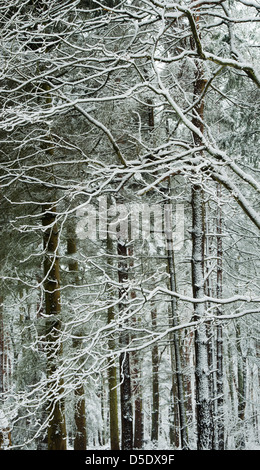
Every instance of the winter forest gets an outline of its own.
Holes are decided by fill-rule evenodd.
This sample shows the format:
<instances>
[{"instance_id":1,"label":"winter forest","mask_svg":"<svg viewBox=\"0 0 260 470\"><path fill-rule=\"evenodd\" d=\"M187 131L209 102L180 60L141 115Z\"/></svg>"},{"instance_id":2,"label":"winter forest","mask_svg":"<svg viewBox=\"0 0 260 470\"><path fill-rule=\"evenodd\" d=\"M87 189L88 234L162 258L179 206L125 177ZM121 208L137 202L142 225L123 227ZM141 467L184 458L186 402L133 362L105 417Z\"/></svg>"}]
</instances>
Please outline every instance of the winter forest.
<instances>
[{"instance_id":1,"label":"winter forest","mask_svg":"<svg viewBox=\"0 0 260 470\"><path fill-rule=\"evenodd\" d=\"M0 0L0 140L0 448L4 450L168 449L185 450L260 450L259 344L260 282L260 190L259 143L260 95L259 90L260 0Z\"/></svg>"}]
</instances>

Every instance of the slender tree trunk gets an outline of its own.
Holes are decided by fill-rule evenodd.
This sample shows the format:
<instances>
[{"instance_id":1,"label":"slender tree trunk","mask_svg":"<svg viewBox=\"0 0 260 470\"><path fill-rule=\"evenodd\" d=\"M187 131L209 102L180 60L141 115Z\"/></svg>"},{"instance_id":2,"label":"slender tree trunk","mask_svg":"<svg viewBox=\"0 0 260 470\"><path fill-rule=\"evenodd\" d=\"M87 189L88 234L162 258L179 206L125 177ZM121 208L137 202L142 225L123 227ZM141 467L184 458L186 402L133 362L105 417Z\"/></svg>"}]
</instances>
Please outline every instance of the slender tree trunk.
<instances>
[{"instance_id":1,"label":"slender tree trunk","mask_svg":"<svg viewBox=\"0 0 260 470\"><path fill-rule=\"evenodd\" d=\"M119 429L118 414L118 402L117 387L118 383L117 376L117 366L112 355L108 371L109 400L109 410L110 432L110 444L111 450L116 450L120 449ZM107 249L108 255L113 253L113 242L108 233L107 234ZM115 317L114 307L112 306L108 308L108 323L113 322ZM115 341L113 335L109 340L109 349L112 354L115 349ZM112 258L108 257L108 263L112 268L113 263ZM113 274L111 271L111 276Z\"/></svg>"},{"instance_id":2,"label":"slender tree trunk","mask_svg":"<svg viewBox=\"0 0 260 470\"><path fill-rule=\"evenodd\" d=\"M121 405L121 434L122 432L121 441L121 450L131 450L133 446L133 417L132 413L131 392L130 367L129 357L129 353L125 352L120 354L120 369L122 377L122 381L120 389ZM123 337L121 345L126 344L125 337Z\"/></svg>"},{"instance_id":3,"label":"slender tree trunk","mask_svg":"<svg viewBox=\"0 0 260 470\"><path fill-rule=\"evenodd\" d=\"M236 395L236 376L234 368L234 359L233 361L234 354L232 346L228 341L227 348L227 353L226 351L228 362L228 383L230 399L230 405L228 408L230 418L229 419L229 423L230 421L232 427L235 428L237 424L237 418ZM228 442L228 435L226 439L225 445L228 449L229 440ZM230 336L234 333L231 331L228 332Z\"/></svg>"},{"instance_id":4,"label":"slender tree trunk","mask_svg":"<svg viewBox=\"0 0 260 470\"><path fill-rule=\"evenodd\" d=\"M195 332L195 374L196 396L197 428L197 446L198 450L208 450L213 448L213 431L212 406L210 392L210 375L208 359L208 341L207 326L204 321L206 313L205 303L198 303L194 302L194 320L199 322ZM193 295L196 300L204 297L204 253L205 249L204 216L204 201L203 190L199 184L194 183L192 187L192 277ZM197 101L203 92L205 87L206 81L203 76L202 64L198 61L196 65L196 69L194 81L194 101L198 102L194 105L192 123L203 135L204 129L204 102L203 98ZM201 146L201 139L194 131L193 136L195 146ZM195 49L194 39L192 38L191 43L191 47ZM194 19L198 24L199 15Z\"/></svg>"},{"instance_id":5,"label":"slender tree trunk","mask_svg":"<svg viewBox=\"0 0 260 470\"><path fill-rule=\"evenodd\" d=\"M135 408L135 418L134 439L134 448L139 449L143 447L144 434L143 436L144 429L143 431L143 407L142 394L141 396L142 391L140 381L137 385L137 391L134 387L134 393L136 393L135 402L134 400ZM138 376L137 380L141 380L140 379L139 369L137 372ZM138 359L137 360L139 363Z\"/></svg>"},{"instance_id":6,"label":"slender tree trunk","mask_svg":"<svg viewBox=\"0 0 260 470\"><path fill-rule=\"evenodd\" d=\"M169 416L169 432L170 444L175 446L175 448L179 448L180 444L180 425L178 391L176 368L175 346L175 342L174 333L171 333L169 338L170 340L171 368L172 375L170 395ZM174 261L171 267L171 262L169 258L171 255L170 248L173 248L171 241L172 233L172 215L171 211L165 213L165 228L164 228L166 240L166 249L168 266L168 271L170 276L170 288L176 290L176 283ZM176 305L175 298L171 298L171 311L169 311L169 327L173 327L173 316L176 315ZM168 181L168 189L170 192L170 178ZM172 255L174 258L174 253ZM174 276L174 279L171 278ZM175 287L171 287L172 285Z\"/></svg>"},{"instance_id":7,"label":"slender tree trunk","mask_svg":"<svg viewBox=\"0 0 260 470\"><path fill-rule=\"evenodd\" d=\"M117 387L118 382L117 381L117 368L113 358L111 364L108 370L109 399L110 433L110 440L111 450L117 450L120 448L119 439L118 410ZM110 307L108 310L108 323L112 322L114 318L114 308ZM115 347L115 343L114 339L109 339L109 349L114 352Z\"/></svg>"},{"instance_id":8,"label":"slender tree trunk","mask_svg":"<svg viewBox=\"0 0 260 470\"><path fill-rule=\"evenodd\" d=\"M197 444L198 450L208 450L213 448L213 427L209 379L210 375L208 359L208 343L207 324L201 322L205 317L205 303L198 303L194 302L194 320L199 322L195 332L195 373L196 395L197 427ZM203 191L199 185L194 184L192 188L192 277L193 295L196 300L204 297L204 252L205 248L204 217L204 208ZM203 123L203 118L204 104L202 99L194 108L193 124L202 132L204 128ZM202 71L199 64L197 64L197 73L195 78L194 91L194 99L196 100L204 90L205 82ZM194 142L196 146L202 144L196 133L194 133Z\"/></svg>"},{"instance_id":9,"label":"slender tree trunk","mask_svg":"<svg viewBox=\"0 0 260 470\"><path fill-rule=\"evenodd\" d=\"M245 448L245 419L246 397L246 380L247 374L246 361L246 357L241 344L241 334L240 327L238 324L236 331L237 337L237 349L238 353L237 372L237 380L238 404L239 434L238 432L237 446L240 450Z\"/></svg>"},{"instance_id":10,"label":"slender tree trunk","mask_svg":"<svg viewBox=\"0 0 260 470\"><path fill-rule=\"evenodd\" d=\"M140 352L136 351L132 353L132 362L133 366L132 373L132 392L134 400L134 448L139 449L143 448L143 441L144 437L143 432L144 432L143 425L143 407L142 392L141 373ZM136 319L133 317L133 326L135 326Z\"/></svg>"},{"instance_id":11,"label":"slender tree trunk","mask_svg":"<svg viewBox=\"0 0 260 470\"><path fill-rule=\"evenodd\" d=\"M174 349L176 382L177 388L177 397L178 411L180 426L180 443L181 449L186 450L188 449L188 438L186 418L183 375L182 370L181 356L179 334L176 330L172 334ZM172 243L170 243L170 239L166 241L170 244L167 248L167 252L168 266L170 278L170 286L172 291L176 292L176 279L175 275L174 254ZM176 298L171 296L171 324L174 328L178 325L177 316L177 311Z\"/></svg>"},{"instance_id":12,"label":"slender tree trunk","mask_svg":"<svg viewBox=\"0 0 260 470\"><path fill-rule=\"evenodd\" d=\"M58 254L58 228L56 218L56 208L51 203L47 203L43 205L42 224L44 230L43 237L43 244L45 252L44 259L44 279L45 301L45 313L48 317L46 321L47 363L47 376L49 380L49 402L48 411L50 415L50 419L48 427L48 450L66 450L67 445L66 440L65 408L64 401L62 397L63 389L63 378L55 378L60 359L62 355L62 345L60 341L61 320L60 285L60 268ZM49 84L45 82L41 86L46 93L45 98L45 103L48 107L52 107L52 98ZM48 143L44 145L45 151L49 158L53 158L54 154L51 135ZM54 177L54 173L50 173L49 179L53 181Z\"/></svg>"},{"instance_id":13,"label":"slender tree trunk","mask_svg":"<svg viewBox=\"0 0 260 470\"><path fill-rule=\"evenodd\" d=\"M205 319L205 303L194 303L194 320L198 322L195 332L195 373L196 395L197 421L197 444L198 450L210 450L213 446L213 427L209 379L208 344L207 326L204 322L200 323ZM192 205L193 219L192 240L193 244L192 263L192 275L193 295L195 299L200 299L204 297L204 268L203 270L204 258L203 207L203 195L200 186L194 186L192 190Z\"/></svg>"},{"instance_id":14,"label":"slender tree trunk","mask_svg":"<svg viewBox=\"0 0 260 470\"><path fill-rule=\"evenodd\" d=\"M171 343L171 353L172 375L172 381L170 393L169 416L169 435L170 445L178 449L180 445L180 438L179 431L180 427L179 418L178 405L176 397L178 396L176 378L176 374L174 374L174 369L175 363L174 348Z\"/></svg>"},{"instance_id":15,"label":"slender tree trunk","mask_svg":"<svg viewBox=\"0 0 260 470\"><path fill-rule=\"evenodd\" d=\"M109 417L107 413L106 412L108 399L107 401L107 398L104 373L102 374L100 378L100 391L98 396L100 396L100 402L101 420L102 424L103 422L102 428L98 430L98 442L100 446L103 446L107 441L107 428L109 425Z\"/></svg>"},{"instance_id":16,"label":"slender tree trunk","mask_svg":"<svg viewBox=\"0 0 260 470\"><path fill-rule=\"evenodd\" d=\"M86 418L85 397L85 392L84 385L82 384L75 389L75 401L76 399L74 417L76 430L75 433L74 446L74 450L86 450L87 446Z\"/></svg>"},{"instance_id":17,"label":"slender tree trunk","mask_svg":"<svg viewBox=\"0 0 260 470\"><path fill-rule=\"evenodd\" d=\"M87 446L87 433L86 416L85 393L84 385L83 383L76 387L75 392L75 410L74 415L75 429L74 450L86 450ZM77 248L75 228L75 220L69 221L67 240L67 254L69 258L68 264L70 273L74 276L74 283L76 286L79 282L78 275L78 263L75 257L77 252ZM73 349L79 348L81 343L80 339L73 338ZM80 337L80 331L79 334Z\"/></svg>"},{"instance_id":18,"label":"slender tree trunk","mask_svg":"<svg viewBox=\"0 0 260 470\"><path fill-rule=\"evenodd\" d=\"M224 430L223 407L223 352L222 323L215 325L210 325L208 329L208 349L210 372L210 391L213 403L212 408L214 419L214 427L213 446L214 450L224 450ZM206 263L205 267L207 271L207 296L221 298L222 296L222 219L220 207L217 207L217 212L216 219L212 227L209 220L206 226L207 230L206 245L206 256L210 261L213 256L213 235L209 235L212 228L216 233L216 253L217 262L216 277L212 283L212 275L210 262ZM219 306L216 310L216 315L220 316L222 312ZM219 196L220 187L217 190ZM210 308L210 303L207 304Z\"/></svg>"},{"instance_id":19,"label":"slender tree trunk","mask_svg":"<svg viewBox=\"0 0 260 470\"><path fill-rule=\"evenodd\" d=\"M118 413L117 384L118 386L117 375L117 368L114 361L113 359L108 371L108 375L109 397L109 405L110 427L110 444L111 450L120 450L119 436ZM111 322L114 318L114 310L112 306L108 310L108 322ZM115 347L114 341L112 338L109 342L109 347L112 352Z\"/></svg>"},{"instance_id":20,"label":"slender tree trunk","mask_svg":"<svg viewBox=\"0 0 260 470\"><path fill-rule=\"evenodd\" d=\"M0 295L0 405L1 405L0 409L1 417L4 418L3 411L2 412L3 395L5 391L5 379L4 381L6 363L5 358L5 350L4 331L3 308L3 302L4 300L2 295ZM8 445L11 445L11 433L9 428L2 428L0 431L0 451Z\"/></svg>"},{"instance_id":21,"label":"slender tree trunk","mask_svg":"<svg viewBox=\"0 0 260 470\"><path fill-rule=\"evenodd\" d=\"M3 395L4 389L4 332L3 313L3 297L4 296L0 295L0 398L1 400Z\"/></svg>"},{"instance_id":22,"label":"slender tree trunk","mask_svg":"<svg viewBox=\"0 0 260 470\"><path fill-rule=\"evenodd\" d=\"M128 352L123 350L129 345L129 334L127 330L124 330L124 326L128 323L122 320L122 331L120 337L120 345L122 350L119 361L121 380L120 392L121 404L121 450L131 450L133 446L133 415L132 406L131 385L130 356ZM122 285L128 279L127 266L127 248L125 243L118 241L117 248L119 257L118 273L119 281ZM119 304L120 312L124 313L123 299ZM122 287L119 292L120 298L124 295L125 291L124 287Z\"/></svg>"},{"instance_id":23,"label":"slender tree trunk","mask_svg":"<svg viewBox=\"0 0 260 470\"><path fill-rule=\"evenodd\" d=\"M223 376L223 330L222 325L220 322L217 326L216 339L217 371L216 375L217 383L217 396L218 424L217 428L218 440L218 450L224 450L225 439L224 434L224 411L223 407L224 403ZM221 209L222 208L218 207L217 212L217 298L222 299L223 272L222 267L222 259L223 255L222 240L222 218ZM219 306L217 310L217 316L221 315L221 309ZM218 192L220 192L220 187L218 187Z\"/></svg>"},{"instance_id":24,"label":"slender tree trunk","mask_svg":"<svg viewBox=\"0 0 260 470\"><path fill-rule=\"evenodd\" d=\"M152 348L152 414L151 437L151 441L156 445L158 444L159 432L159 373L159 350L158 345L156 342ZM157 323L157 315L156 310L154 307L151 312L152 328L156 331Z\"/></svg>"},{"instance_id":25,"label":"slender tree trunk","mask_svg":"<svg viewBox=\"0 0 260 470\"><path fill-rule=\"evenodd\" d=\"M132 392L134 403L134 449L141 449L143 446L144 433L143 418L143 411L142 388L142 379L141 356L139 351L134 351L131 356L132 360ZM128 252L130 257L130 261L129 266L132 273L132 277L134 277L133 247L130 247ZM135 316L131 319L131 323L135 329L137 326L138 321ZM131 300L136 298L136 293L133 289L130 293Z\"/></svg>"},{"instance_id":26,"label":"slender tree trunk","mask_svg":"<svg viewBox=\"0 0 260 470\"><path fill-rule=\"evenodd\" d=\"M218 411L218 398L217 375L217 342L216 325L211 324L207 326L208 344L208 352L210 376L209 384L210 390L210 394L212 401L212 413L214 425L213 432L213 450L218 450L219 446L218 439L218 433L219 419L220 419ZM216 281L216 277L213 283L212 274L212 268L211 261L213 257L213 237L210 233L210 231L215 229L215 225L212 226L210 218L210 214L207 213L208 206L205 203L205 254L207 261L205 264L206 277L205 290L208 297L212 297L217 296ZM209 309L211 305L210 302L206 304Z\"/></svg>"},{"instance_id":27,"label":"slender tree trunk","mask_svg":"<svg viewBox=\"0 0 260 470\"><path fill-rule=\"evenodd\" d=\"M46 322L47 358L47 375L49 382L49 405L48 410L50 414L50 419L48 429L48 450L66 450L66 431L64 407L64 402L62 397L63 387L63 380L56 377L57 368L59 364L59 359L62 354L62 346L60 342L60 334L61 326L60 315L61 311L60 296L60 276L58 252L58 230L56 220L56 209L50 205L45 205L42 218L42 222L44 229L44 235L43 239L45 252L44 267L45 308L45 312L48 318Z\"/></svg>"}]
</instances>

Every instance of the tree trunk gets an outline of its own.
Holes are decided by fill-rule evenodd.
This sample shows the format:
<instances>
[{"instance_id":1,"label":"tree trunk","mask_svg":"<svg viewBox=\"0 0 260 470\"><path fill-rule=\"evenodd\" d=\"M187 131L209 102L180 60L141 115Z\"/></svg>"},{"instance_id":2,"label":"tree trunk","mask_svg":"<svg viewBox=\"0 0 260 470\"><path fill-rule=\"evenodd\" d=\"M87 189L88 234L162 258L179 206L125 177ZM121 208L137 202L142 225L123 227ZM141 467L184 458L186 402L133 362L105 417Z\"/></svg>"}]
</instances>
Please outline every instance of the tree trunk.
<instances>
[{"instance_id":1,"label":"tree trunk","mask_svg":"<svg viewBox=\"0 0 260 470\"><path fill-rule=\"evenodd\" d=\"M180 443L181 449L186 450L188 449L188 438L186 418L183 375L182 370L181 355L180 346L179 335L178 331L174 331L171 336L173 341L174 350L176 378L177 392L177 397L178 411L180 426ZM170 286L172 291L176 293L176 282L174 260L174 253L172 243L171 246L168 246L167 253L168 266L170 278ZM176 327L178 324L177 317L176 298L172 296L171 299L171 326ZM168 245L171 241L167 240ZM174 431L177 433L177 430Z\"/></svg>"},{"instance_id":2,"label":"tree trunk","mask_svg":"<svg viewBox=\"0 0 260 470\"><path fill-rule=\"evenodd\" d=\"M172 374L172 384L170 392L169 415L169 435L170 445L178 449L180 445L180 441L179 428L180 430L179 418L178 405L176 397L178 396L176 378L176 374L174 374L174 366L175 364L174 349L171 343L171 352Z\"/></svg>"},{"instance_id":3,"label":"tree trunk","mask_svg":"<svg viewBox=\"0 0 260 470\"><path fill-rule=\"evenodd\" d=\"M108 370L108 375L109 397L109 405L110 427L110 444L111 450L120 450L119 437L118 414L118 410L117 387L117 369L114 360ZM108 311L108 318L114 317L114 313ZM110 340L109 348L114 347L110 343L114 340ZM113 310L112 306L109 310Z\"/></svg>"},{"instance_id":4,"label":"tree trunk","mask_svg":"<svg viewBox=\"0 0 260 470\"><path fill-rule=\"evenodd\" d=\"M118 405L117 384L118 386L117 377L117 366L113 357L113 355L109 365L108 374L109 398L109 408L110 430L110 444L111 450L119 450L120 448L119 430L118 415ZM108 308L108 324L114 321L115 316L114 307L112 306ZM108 255L113 253L113 242L107 232L107 249ZM108 345L112 355L115 350L115 341L112 335ZM108 263L112 268L113 263L113 259L108 256Z\"/></svg>"},{"instance_id":5,"label":"tree trunk","mask_svg":"<svg viewBox=\"0 0 260 470\"><path fill-rule=\"evenodd\" d=\"M140 352L136 351L132 353L133 372L132 373L132 389L134 400L134 449L141 449L143 446L144 433L143 418L143 409L142 390L141 375Z\"/></svg>"},{"instance_id":6,"label":"tree trunk","mask_svg":"<svg viewBox=\"0 0 260 470\"><path fill-rule=\"evenodd\" d=\"M124 330L124 325L128 323L122 320L122 331L120 337L120 345L122 350L119 361L121 380L120 392L121 404L121 431L122 435L121 440L121 450L131 450L133 446L133 417L132 406L131 385L130 356L128 352L123 350L129 345L129 334L127 330ZM128 278L127 269L127 248L125 243L118 241L117 248L119 257L118 273L119 281L122 285ZM124 311L123 299L119 305L120 311L123 315ZM123 286L119 293L120 299L124 294L125 290Z\"/></svg>"},{"instance_id":7,"label":"tree trunk","mask_svg":"<svg viewBox=\"0 0 260 470\"><path fill-rule=\"evenodd\" d=\"M144 430L143 429L143 405L141 393L141 387L139 382L137 391L137 395L134 402L135 404L135 418L134 439L134 448L138 449L142 449L144 436L143 435Z\"/></svg>"},{"instance_id":8,"label":"tree trunk","mask_svg":"<svg viewBox=\"0 0 260 470\"><path fill-rule=\"evenodd\" d=\"M152 416L151 437L151 441L157 446L159 435L159 350L158 345L156 342L152 348ZM152 326L153 330L156 330L157 322L156 310L154 308L151 312Z\"/></svg>"},{"instance_id":9,"label":"tree trunk","mask_svg":"<svg viewBox=\"0 0 260 470\"><path fill-rule=\"evenodd\" d=\"M46 315L49 317L46 321L47 359L47 375L49 382L49 403L48 410L50 414L50 419L48 429L48 450L66 450L66 431L64 407L64 402L62 397L63 387L63 381L60 377L56 379L57 368L62 352L62 347L60 341L60 334L61 326L60 315L61 311L60 296L60 275L58 253L58 230L56 222L56 209L50 205L45 205L42 218L42 222L44 229L44 235L43 239L45 252L44 267L45 310Z\"/></svg>"},{"instance_id":10,"label":"tree trunk","mask_svg":"<svg viewBox=\"0 0 260 470\"><path fill-rule=\"evenodd\" d=\"M224 403L223 394L224 393L223 386L223 336L222 325L220 322L217 326L216 339L217 370L216 378L217 380L217 396L218 424L217 428L218 442L218 450L224 450L225 439L224 436L224 417L223 419L224 411L223 407ZM222 261L223 254L222 241L222 218L221 209L219 206L217 209L217 298L222 299L222 288L223 280ZM221 309L219 306L217 309L217 315L221 315ZM218 187L218 192L220 191L220 187Z\"/></svg>"},{"instance_id":11,"label":"tree trunk","mask_svg":"<svg viewBox=\"0 0 260 470\"><path fill-rule=\"evenodd\" d=\"M210 375L208 359L208 342L207 327L205 322L201 323L205 318L206 313L205 308L205 303L198 303L194 302L194 320L199 322L195 332L195 373L196 395L197 429L197 446L198 450L209 450L213 448L213 431L212 408L209 379ZM192 278L193 296L196 300L204 297L204 256L205 244L204 221L204 203L203 190L199 184L194 183L192 187ZM192 122L202 135L204 131L204 102L203 98L197 101L205 89L206 81L203 76L202 64L198 61L196 64L196 70L194 80L194 103ZM201 138L193 131L194 146L201 146ZM191 42L192 50L196 48L193 36ZM198 24L199 15L194 19Z\"/></svg>"},{"instance_id":12,"label":"tree trunk","mask_svg":"<svg viewBox=\"0 0 260 470\"><path fill-rule=\"evenodd\" d=\"M212 400L212 414L215 425L213 431L213 450L218 450L218 403L217 380L217 368L216 329L215 325L211 324L207 325L208 345L208 355L210 375L209 385L210 389L210 393ZM207 213L208 206L205 203L205 256L207 260L205 263L206 280L205 287L205 292L208 297L213 297L217 295L217 291L214 288L214 282L212 282L212 266L211 261L213 258L213 237L210 233L212 228L210 217L210 213ZM207 308L210 308L210 302L206 303ZM213 224L213 232L215 227Z\"/></svg>"},{"instance_id":13,"label":"tree trunk","mask_svg":"<svg viewBox=\"0 0 260 470\"><path fill-rule=\"evenodd\" d=\"M1 398L4 391L4 333L3 314L3 297L4 296L0 295L0 398Z\"/></svg>"},{"instance_id":14,"label":"tree trunk","mask_svg":"<svg viewBox=\"0 0 260 470\"><path fill-rule=\"evenodd\" d=\"M109 399L110 423L110 436L111 450L120 450L119 436L118 413L117 383L117 368L115 363L112 358L111 364L108 370ZM108 310L108 323L112 322L114 318L114 308L110 307ZM109 347L110 351L115 351L115 342L112 338L109 341Z\"/></svg>"},{"instance_id":15,"label":"tree trunk","mask_svg":"<svg viewBox=\"0 0 260 470\"><path fill-rule=\"evenodd\" d=\"M75 409L74 416L75 428L74 450L86 450L87 446L86 414L85 397L85 392L84 385L82 382L75 390ZM69 260L68 264L70 273L74 276L74 282L76 286L79 283L78 274L78 261L72 256L75 256L77 252L77 248L75 228L75 221L73 220L69 222L67 240L67 255L69 256ZM81 342L80 339L73 338L73 349L79 347Z\"/></svg>"},{"instance_id":16,"label":"tree trunk","mask_svg":"<svg viewBox=\"0 0 260 470\"><path fill-rule=\"evenodd\" d=\"M144 433L143 418L143 407L141 375L142 375L140 351L133 351L132 354L132 392L134 403L134 449L141 449L143 446ZM133 252L133 248L131 247L128 252L130 257L130 267L132 271L132 279L135 275L134 271ZM134 316L131 320L133 327L137 327L138 320ZM130 293L131 300L132 299L136 298L136 293L133 289Z\"/></svg>"},{"instance_id":17,"label":"tree trunk","mask_svg":"<svg viewBox=\"0 0 260 470\"><path fill-rule=\"evenodd\" d=\"M75 389L75 401L76 399L74 417L76 430L75 433L74 446L74 450L86 450L87 446L86 420L85 398L85 394L84 385L82 384Z\"/></svg>"},{"instance_id":18,"label":"tree trunk","mask_svg":"<svg viewBox=\"0 0 260 470\"><path fill-rule=\"evenodd\" d=\"M4 379L5 373L5 350L4 331L3 308L3 297L4 296L0 295L0 406L0 414L1 414L0 418L4 418L4 414L2 410L2 406L3 402L2 398L5 391L5 383ZM11 432L8 427L0 428L0 450L1 450L11 445Z\"/></svg>"},{"instance_id":19,"label":"tree trunk","mask_svg":"<svg viewBox=\"0 0 260 470\"><path fill-rule=\"evenodd\" d=\"M246 397L246 379L247 375L246 360L246 356L242 348L241 341L242 341L241 336L240 326L237 325L236 333L237 337L237 349L238 353L237 364L237 383L238 405L238 409L239 429L237 443L237 448L241 449L245 449L245 419Z\"/></svg>"},{"instance_id":20,"label":"tree trunk","mask_svg":"<svg viewBox=\"0 0 260 470\"><path fill-rule=\"evenodd\" d=\"M208 450L212 449L213 443L213 428L211 404L209 378L208 349L208 343L207 326L205 322L201 323L205 317L205 304L194 302L194 320L198 322L195 332L195 373L196 395L197 419L197 444L198 450ZM204 271L203 267L204 263L203 203L203 195L200 186L193 186L192 193L192 205L193 219L192 240L193 244L192 261L192 277L193 295L195 299L200 299L204 297Z\"/></svg>"}]
</instances>

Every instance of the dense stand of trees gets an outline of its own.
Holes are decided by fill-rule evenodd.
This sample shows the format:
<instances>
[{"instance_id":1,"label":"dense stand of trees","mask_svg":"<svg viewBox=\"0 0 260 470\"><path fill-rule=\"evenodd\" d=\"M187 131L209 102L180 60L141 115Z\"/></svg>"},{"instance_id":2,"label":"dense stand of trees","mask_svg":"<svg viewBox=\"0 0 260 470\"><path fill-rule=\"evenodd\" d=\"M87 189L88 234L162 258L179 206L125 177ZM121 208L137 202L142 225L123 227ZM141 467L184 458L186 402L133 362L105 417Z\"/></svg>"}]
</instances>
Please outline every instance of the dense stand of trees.
<instances>
[{"instance_id":1,"label":"dense stand of trees","mask_svg":"<svg viewBox=\"0 0 260 470\"><path fill-rule=\"evenodd\" d=\"M196 1L68 0L64 1L0 0L1 53L0 98L1 102L0 203L0 449L83 450L87 448L126 449L155 448L217 450L259 447L259 227L259 169L258 156L259 128L259 5L253 0Z\"/></svg>"}]
</instances>

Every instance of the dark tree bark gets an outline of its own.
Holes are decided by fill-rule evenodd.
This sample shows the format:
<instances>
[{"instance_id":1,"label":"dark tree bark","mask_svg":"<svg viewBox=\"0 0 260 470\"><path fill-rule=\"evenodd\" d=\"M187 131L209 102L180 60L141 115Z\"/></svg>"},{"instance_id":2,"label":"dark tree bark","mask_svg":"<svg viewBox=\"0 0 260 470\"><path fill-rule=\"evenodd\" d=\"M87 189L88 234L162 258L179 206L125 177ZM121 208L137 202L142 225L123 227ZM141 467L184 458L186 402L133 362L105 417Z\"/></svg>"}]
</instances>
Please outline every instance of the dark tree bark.
<instances>
[{"instance_id":1,"label":"dark tree bark","mask_svg":"<svg viewBox=\"0 0 260 470\"><path fill-rule=\"evenodd\" d=\"M55 379L55 375L62 352L62 346L59 341L60 337L61 324L60 317L61 312L60 295L60 274L58 252L58 229L56 221L56 209L50 205L45 205L42 219L42 223L44 230L44 235L43 239L45 252L44 265L45 312L47 316L46 325L47 355L47 376L49 380L49 400L48 411L50 415L50 419L48 429L48 450L66 450L66 431L64 407L64 402L62 397L63 387L63 379Z\"/></svg>"},{"instance_id":2,"label":"dark tree bark","mask_svg":"<svg viewBox=\"0 0 260 470\"><path fill-rule=\"evenodd\" d=\"M133 413L132 406L131 383L130 360L130 354L126 351L122 351L129 345L129 334L127 330L124 330L124 325L128 326L126 321L122 321L122 331L120 337L120 346L122 350L119 361L121 380L120 392L121 402L121 450L131 450L133 446ZM127 252L127 248L125 243L119 241L117 247L119 257L118 274L119 281L122 285L128 279ZM125 291L123 285L119 293L120 299L122 299L119 306L120 312L123 313L124 307L122 296L124 295Z\"/></svg>"}]
</instances>

